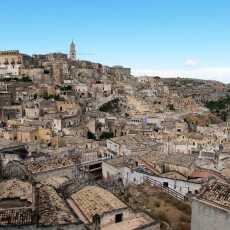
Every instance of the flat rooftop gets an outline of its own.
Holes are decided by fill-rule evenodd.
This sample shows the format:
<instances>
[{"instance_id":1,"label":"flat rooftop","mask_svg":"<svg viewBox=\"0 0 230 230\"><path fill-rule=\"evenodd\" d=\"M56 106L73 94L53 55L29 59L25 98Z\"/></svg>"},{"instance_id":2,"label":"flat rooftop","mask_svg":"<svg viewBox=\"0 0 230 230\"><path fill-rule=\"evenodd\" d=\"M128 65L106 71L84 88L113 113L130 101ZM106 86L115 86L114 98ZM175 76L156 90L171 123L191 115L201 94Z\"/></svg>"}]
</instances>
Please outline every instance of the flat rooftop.
<instances>
[{"instance_id":1,"label":"flat rooftop","mask_svg":"<svg viewBox=\"0 0 230 230\"><path fill-rule=\"evenodd\" d=\"M144 136L145 135L134 134L130 134L128 135L117 137L111 138L111 142L112 141L118 144L138 144L142 143L143 145L145 144L149 144L153 145L157 143L152 139L152 138Z\"/></svg>"},{"instance_id":2,"label":"flat rooftop","mask_svg":"<svg viewBox=\"0 0 230 230\"><path fill-rule=\"evenodd\" d=\"M122 222L110 224L107 225L102 227L101 230L118 230L116 229L123 230L134 230L138 229L147 225L149 226L158 224L161 225L156 221L155 221L150 217L143 213L137 213L139 214L135 214L131 217L127 219L124 219Z\"/></svg>"},{"instance_id":3,"label":"flat rooftop","mask_svg":"<svg viewBox=\"0 0 230 230\"><path fill-rule=\"evenodd\" d=\"M126 166L125 165L123 157L118 157L116 158L110 159L106 161L105 162L105 163L118 168Z\"/></svg>"},{"instance_id":4,"label":"flat rooftop","mask_svg":"<svg viewBox=\"0 0 230 230\"><path fill-rule=\"evenodd\" d=\"M40 183L44 185L48 185L54 187L56 189L58 189L61 185L67 181L69 180L65 177L52 176L54 177L50 177L46 178L40 182Z\"/></svg>"},{"instance_id":5,"label":"flat rooftop","mask_svg":"<svg viewBox=\"0 0 230 230\"><path fill-rule=\"evenodd\" d=\"M191 155L180 153L174 153L166 154L156 151L155 152L151 152L147 154L140 156L140 159L149 164L153 164L156 162L160 162L169 164L174 165L180 166L188 168L192 166L195 163L196 157Z\"/></svg>"}]
</instances>

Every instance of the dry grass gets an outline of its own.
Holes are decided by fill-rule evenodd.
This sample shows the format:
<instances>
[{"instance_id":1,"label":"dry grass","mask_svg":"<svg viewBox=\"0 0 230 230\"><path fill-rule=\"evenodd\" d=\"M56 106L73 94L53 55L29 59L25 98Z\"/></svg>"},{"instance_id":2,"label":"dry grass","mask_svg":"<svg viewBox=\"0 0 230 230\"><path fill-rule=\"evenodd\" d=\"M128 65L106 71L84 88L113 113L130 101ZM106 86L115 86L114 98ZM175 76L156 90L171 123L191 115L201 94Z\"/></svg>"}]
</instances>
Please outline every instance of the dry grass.
<instances>
[{"instance_id":1,"label":"dry grass","mask_svg":"<svg viewBox=\"0 0 230 230\"><path fill-rule=\"evenodd\" d=\"M129 188L129 195L127 200L132 207L137 210L141 209L146 211L154 217L166 222L171 226L173 230L190 230L191 212L191 208L189 203L182 202L175 199L167 194L163 192L159 189L151 186L147 184L143 184L145 185L131 186Z\"/></svg>"}]
</instances>

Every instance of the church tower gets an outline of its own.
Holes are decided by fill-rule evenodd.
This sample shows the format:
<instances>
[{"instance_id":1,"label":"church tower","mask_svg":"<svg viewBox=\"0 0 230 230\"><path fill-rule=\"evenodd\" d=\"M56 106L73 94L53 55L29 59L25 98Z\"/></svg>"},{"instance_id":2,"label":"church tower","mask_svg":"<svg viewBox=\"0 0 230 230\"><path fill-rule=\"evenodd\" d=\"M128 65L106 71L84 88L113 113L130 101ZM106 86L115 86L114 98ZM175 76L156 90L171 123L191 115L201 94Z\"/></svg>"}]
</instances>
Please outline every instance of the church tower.
<instances>
[{"instance_id":1,"label":"church tower","mask_svg":"<svg viewBox=\"0 0 230 230\"><path fill-rule=\"evenodd\" d=\"M75 43L72 41L70 45L69 52L69 59L74 60L76 60L76 52Z\"/></svg>"}]
</instances>

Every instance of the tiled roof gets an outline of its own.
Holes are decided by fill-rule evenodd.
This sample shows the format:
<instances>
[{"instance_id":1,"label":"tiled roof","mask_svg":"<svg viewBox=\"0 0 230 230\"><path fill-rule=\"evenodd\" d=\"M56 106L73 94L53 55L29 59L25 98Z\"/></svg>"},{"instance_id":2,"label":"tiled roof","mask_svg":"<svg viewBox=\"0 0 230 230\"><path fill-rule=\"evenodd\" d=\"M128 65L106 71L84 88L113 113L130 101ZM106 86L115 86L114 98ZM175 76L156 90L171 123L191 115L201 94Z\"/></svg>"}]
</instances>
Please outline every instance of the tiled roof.
<instances>
[{"instance_id":1,"label":"tiled roof","mask_svg":"<svg viewBox=\"0 0 230 230\"><path fill-rule=\"evenodd\" d=\"M43 186L39 188L39 206L38 210L39 214L39 224L42 225L53 225L57 224L60 225L67 224L76 223L77 219L74 216L71 211L68 207L65 202L57 193L52 187L48 186Z\"/></svg>"},{"instance_id":2,"label":"tiled roof","mask_svg":"<svg viewBox=\"0 0 230 230\"><path fill-rule=\"evenodd\" d=\"M230 210L230 185L218 182L216 182L209 185L208 186L205 191L201 194L199 198L209 201L209 202L221 207L226 208Z\"/></svg>"},{"instance_id":3,"label":"tiled roof","mask_svg":"<svg viewBox=\"0 0 230 230\"><path fill-rule=\"evenodd\" d=\"M32 209L30 208L20 208L16 209L11 209L1 210L0 208L0 226L15 225L27 225L32 223Z\"/></svg>"},{"instance_id":4,"label":"tiled roof","mask_svg":"<svg viewBox=\"0 0 230 230\"><path fill-rule=\"evenodd\" d=\"M110 192L100 187L96 186L87 186L85 187L79 191L73 194L71 197L75 203L80 209L83 214L89 221L90 222L92 222L92 219L95 214L101 215L107 212L111 212L111 211L123 208L127 208L127 206Z\"/></svg>"},{"instance_id":5,"label":"tiled roof","mask_svg":"<svg viewBox=\"0 0 230 230\"><path fill-rule=\"evenodd\" d=\"M44 172L60 168L68 167L69 166L73 166L73 162L71 159L67 158L52 158L43 160L35 161L26 161L25 163L28 169L31 173L35 173Z\"/></svg>"}]
</instances>

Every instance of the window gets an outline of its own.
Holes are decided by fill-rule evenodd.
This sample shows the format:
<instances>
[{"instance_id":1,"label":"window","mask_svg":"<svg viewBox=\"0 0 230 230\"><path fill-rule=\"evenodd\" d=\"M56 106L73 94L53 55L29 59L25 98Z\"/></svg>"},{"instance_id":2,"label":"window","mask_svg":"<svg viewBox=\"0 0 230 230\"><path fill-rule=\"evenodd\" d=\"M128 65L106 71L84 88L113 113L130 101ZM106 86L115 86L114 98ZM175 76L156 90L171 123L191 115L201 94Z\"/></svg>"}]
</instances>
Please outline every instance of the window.
<instances>
[{"instance_id":1,"label":"window","mask_svg":"<svg viewBox=\"0 0 230 230\"><path fill-rule=\"evenodd\" d=\"M163 182L163 187L168 187L168 182Z\"/></svg>"},{"instance_id":2,"label":"window","mask_svg":"<svg viewBox=\"0 0 230 230\"><path fill-rule=\"evenodd\" d=\"M120 214L116 214L115 217L115 223L117 223L122 222L123 216L123 215L121 212Z\"/></svg>"}]
</instances>

